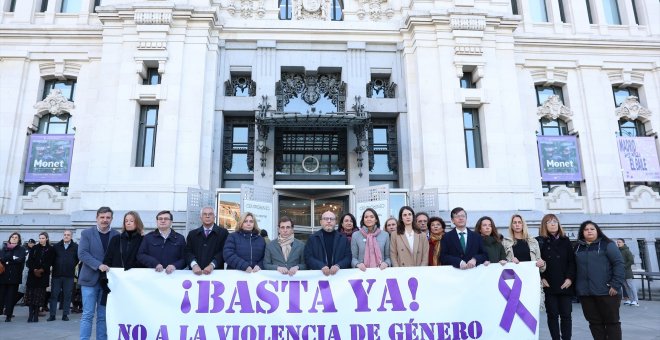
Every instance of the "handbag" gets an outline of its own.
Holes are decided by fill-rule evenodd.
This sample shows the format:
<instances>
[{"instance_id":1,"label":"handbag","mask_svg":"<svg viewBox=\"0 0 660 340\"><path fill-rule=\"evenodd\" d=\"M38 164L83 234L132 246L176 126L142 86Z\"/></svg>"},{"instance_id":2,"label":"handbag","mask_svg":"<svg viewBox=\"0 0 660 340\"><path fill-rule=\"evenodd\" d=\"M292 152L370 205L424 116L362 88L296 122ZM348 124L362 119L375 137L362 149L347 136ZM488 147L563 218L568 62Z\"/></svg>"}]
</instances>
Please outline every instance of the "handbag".
<instances>
[{"instance_id":1,"label":"handbag","mask_svg":"<svg viewBox=\"0 0 660 340\"><path fill-rule=\"evenodd\" d=\"M3 263L1 261L0 264L0 275L4 273L5 271L5 267Z\"/></svg>"}]
</instances>

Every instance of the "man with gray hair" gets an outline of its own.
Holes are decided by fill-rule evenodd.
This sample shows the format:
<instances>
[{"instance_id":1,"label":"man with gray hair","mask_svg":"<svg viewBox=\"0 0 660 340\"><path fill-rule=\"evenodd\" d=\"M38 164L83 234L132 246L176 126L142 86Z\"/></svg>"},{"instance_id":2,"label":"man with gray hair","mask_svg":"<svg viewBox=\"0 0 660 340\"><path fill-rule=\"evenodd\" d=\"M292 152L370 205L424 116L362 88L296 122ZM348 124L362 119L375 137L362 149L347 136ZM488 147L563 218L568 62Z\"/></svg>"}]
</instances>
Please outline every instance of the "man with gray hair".
<instances>
[{"instance_id":1,"label":"man with gray hair","mask_svg":"<svg viewBox=\"0 0 660 340\"><path fill-rule=\"evenodd\" d=\"M194 274L199 275L203 274L208 275L215 269L224 269L223 249L229 233L226 229L219 227L215 222L215 215L212 207L204 207L200 213L200 217L202 226L193 230L188 233L186 242L185 255L186 263L192 270Z\"/></svg>"},{"instance_id":2,"label":"man with gray hair","mask_svg":"<svg viewBox=\"0 0 660 340\"><path fill-rule=\"evenodd\" d=\"M63 296L63 312L62 321L69 321L68 315L70 314L71 297L74 285L74 278L75 268L79 262L78 255L78 245L72 241L73 234L71 230L64 230L63 235L63 239L53 247L55 258L52 270L50 309L50 315L47 321L54 321L56 316L57 308L57 303L59 299L60 290Z\"/></svg>"}]
</instances>

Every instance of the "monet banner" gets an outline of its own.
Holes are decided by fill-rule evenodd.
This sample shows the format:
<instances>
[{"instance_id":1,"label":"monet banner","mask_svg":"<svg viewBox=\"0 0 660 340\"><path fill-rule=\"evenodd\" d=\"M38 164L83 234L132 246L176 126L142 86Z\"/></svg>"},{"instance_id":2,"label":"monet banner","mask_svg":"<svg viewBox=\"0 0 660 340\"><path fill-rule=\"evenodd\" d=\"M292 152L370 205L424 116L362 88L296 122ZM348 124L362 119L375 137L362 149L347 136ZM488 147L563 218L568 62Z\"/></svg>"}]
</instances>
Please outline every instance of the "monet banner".
<instances>
[{"instance_id":1,"label":"monet banner","mask_svg":"<svg viewBox=\"0 0 660 340\"><path fill-rule=\"evenodd\" d=\"M542 180L546 182L581 181L582 177L577 140L575 136L538 136L537 140Z\"/></svg>"},{"instance_id":2,"label":"monet banner","mask_svg":"<svg viewBox=\"0 0 660 340\"><path fill-rule=\"evenodd\" d=\"M372 269L362 272L356 269L343 269L333 276L326 277L319 271L300 271L292 277L273 271L261 271L249 274L241 271L216 271L207 276L196 276L187 270L179 270L170 275L149 269L132 269L128 271L112 268L108 274L110 291L107 304L107 326L109 339L368 339L538 339L538 329L540 294L538 269L530 262L518 264L481 266L471 270L459 270L452 267L432 267Z\"/></svg>"},{"instance_id":3,"label":"monet banner","mask_svg":"<svg viewBox=\"0 0 660 340\"><path fill-rule=\"evenodd\" d=\"M644 182L648 181L655 182L660 181L660 164L658 158L656 145L654 137L617 137L617 143L619 156L624 178L624 182Z\"/></svg>"},{"instance_id":4,"label":"monet banner","mask_svg":"<svg viewBox=\"0 0 660 340\"><path fill-rule=\"evenodd\" d=\"M69 182L74 141L74 135L44 135L34 134L30 136L30 140L24 182L33 182L64 183Z\"/></svg>"}]
</instances>

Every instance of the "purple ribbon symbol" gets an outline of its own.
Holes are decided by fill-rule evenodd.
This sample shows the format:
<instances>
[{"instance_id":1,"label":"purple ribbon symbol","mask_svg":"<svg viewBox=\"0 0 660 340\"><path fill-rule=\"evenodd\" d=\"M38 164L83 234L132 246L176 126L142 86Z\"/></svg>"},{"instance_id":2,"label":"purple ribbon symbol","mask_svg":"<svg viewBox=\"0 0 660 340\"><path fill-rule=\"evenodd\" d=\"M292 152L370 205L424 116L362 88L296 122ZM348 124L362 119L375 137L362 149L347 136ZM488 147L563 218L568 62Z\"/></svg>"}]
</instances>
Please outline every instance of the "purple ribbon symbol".
<instances>
[{"instance_id":1,"label":"purple ribbon symbol","mask_svg":"<svg viewBox=\"0 0 660 340\"><path fill-rule=\"evenodd\" d=\"M517 275L513 269L504 269L500 277L498 285L499 290L502 295L507 301L501 320L500 325L505 331L510 332L513 320L516 314L517 314L528 328L535 334L537 325L537 321L533 316L526 308L520 300L522 281ZM514 282L511 289L505 281L513 278Z\"/></svg>"}]
</instances>

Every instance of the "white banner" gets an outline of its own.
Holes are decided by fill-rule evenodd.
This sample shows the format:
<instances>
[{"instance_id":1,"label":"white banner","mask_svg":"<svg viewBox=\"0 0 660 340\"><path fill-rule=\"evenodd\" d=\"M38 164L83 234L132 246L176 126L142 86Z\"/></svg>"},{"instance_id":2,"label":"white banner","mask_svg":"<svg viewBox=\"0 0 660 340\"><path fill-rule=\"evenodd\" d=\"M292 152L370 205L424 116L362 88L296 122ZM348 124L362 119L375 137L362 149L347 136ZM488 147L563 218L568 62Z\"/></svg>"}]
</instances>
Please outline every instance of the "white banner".
<instances>
[{"instance_id":1,"label":"white banner","mask_svg":"<svg viewBox=\"0 0 660 340\"><path fill-rule=\"evenodd\" d=\"M374 201L360 202L356 203L356 216L355 214L359 228L361 217L364 212L367 208L371 208L375 210L378 215L380 223L381 228L384 230L385 222L389 217L388 213L389 211L389 200L382 200L380 201ZM341 224L341 221L338 222Z\"/></svg>"},{"instance_id":2,"label":"white banner","mask_svg":"<svg viewBox=\"0 0 660 340\"><path fill-rule=\"evenodd\" d=\"M326 277L319 271L300 271L292 277L265 270L250 274L239 271L217 271L207 276L196 276L186 269L169 275L148 269L132 269L128 271L113 268L108 274L111 292L107 302L107 324L109 339L193 339L324 339L515 339L538 339L540 289L538 269L530 262L518 264L481 266L470 270L459 270L449 266L435 267L368 269L365 273L355 269L342 269L335 276Z\"/></svg>"}]
</instances>

